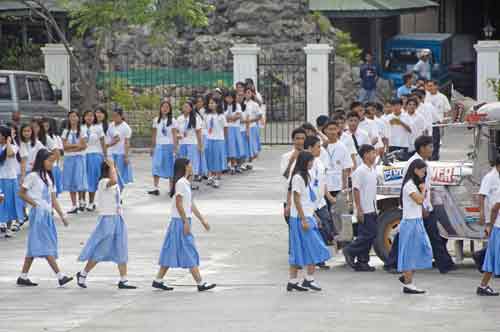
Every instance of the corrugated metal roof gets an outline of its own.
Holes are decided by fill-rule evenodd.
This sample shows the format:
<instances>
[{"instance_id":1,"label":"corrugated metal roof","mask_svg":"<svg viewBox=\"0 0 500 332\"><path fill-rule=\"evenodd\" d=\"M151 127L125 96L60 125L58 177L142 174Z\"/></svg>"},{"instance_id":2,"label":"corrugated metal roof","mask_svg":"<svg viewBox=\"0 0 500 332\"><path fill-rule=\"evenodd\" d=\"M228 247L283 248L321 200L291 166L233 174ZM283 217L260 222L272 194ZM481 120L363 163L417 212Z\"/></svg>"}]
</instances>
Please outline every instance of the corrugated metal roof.
<instances>
[{"instance_id":1,"label":"corrugated metal roof","mask_svg":"<svg viewBox=\"0 0 500 332\"><path fill-rule=\"evenodd\" d=\"M357 17L372 16L380 16L397 15L403 13L412 12L432 7L437 7L440 5L434 1L426 0L309 0L309 9L313 11L324 11L335 16Z\"/></svg>"},{"instance_id":2,"label":"corrugated metal roof","mask_svg":"<svg viewBox=\"0 0 500 332\"><path fill-rule=\"evenodd\" d=\"M11 12L9 13L21 12L21 13L29 10L29 8L21 2L19 1L0 0L0 12ZM51 12L66 12L68 11L58 5L56 0L43 0L42 2L44 3Z\"/></svg>"}]
</instances>

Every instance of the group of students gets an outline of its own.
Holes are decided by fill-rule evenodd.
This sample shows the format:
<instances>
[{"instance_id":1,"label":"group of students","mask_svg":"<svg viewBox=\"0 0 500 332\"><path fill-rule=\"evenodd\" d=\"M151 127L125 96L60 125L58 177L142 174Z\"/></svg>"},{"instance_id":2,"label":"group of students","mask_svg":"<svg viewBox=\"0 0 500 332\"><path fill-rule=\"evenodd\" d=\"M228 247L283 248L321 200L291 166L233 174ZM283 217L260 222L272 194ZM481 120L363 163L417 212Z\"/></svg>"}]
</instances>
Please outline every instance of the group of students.
<instances>
[{"instance_id":1,"label":"group of students","mask_svg":"<svg viewBox=\"0 0 500 332\"><path fill-rule=\"evenodd\" d=\"M222 174L226 172L234 174L253 169L252 161L256 159L261 151L260 134L260 127L264 119L264 109L261 95L256 91L252 80L248 79L244 82L238 82L235 90L224 90L218 89L204 96L198 96L186 101L182 107L182 114L175 120L171 103L167 99L161 103L159 114L153 121L152 128L152 149L151 153L153 158L152 170L154 187L148 193L152 195L160 195L160 178L172 179L173 165L176 157L188 158L192 163L195 182L200 182L205 178L206 184L215 188L219 188ZM192 189L200 189L193 182Z\"/></svg>"}]
</instances>

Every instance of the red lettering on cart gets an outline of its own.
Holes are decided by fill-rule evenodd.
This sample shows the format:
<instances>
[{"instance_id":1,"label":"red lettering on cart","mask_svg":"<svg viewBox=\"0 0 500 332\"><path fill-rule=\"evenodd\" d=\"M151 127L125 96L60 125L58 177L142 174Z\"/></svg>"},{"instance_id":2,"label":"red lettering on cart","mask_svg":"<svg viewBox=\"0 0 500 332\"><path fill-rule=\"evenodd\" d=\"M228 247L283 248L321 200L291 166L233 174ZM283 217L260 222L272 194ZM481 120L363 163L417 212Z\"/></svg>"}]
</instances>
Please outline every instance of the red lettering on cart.
<instances>
[{"instance_id":1,"label":"red lettering on cart","mask_svg":"<svg viewBox=\"0 0 500 332\"><path fill-rule=\"evenodd\" d=\"M455 183L454 182L454 172L455 168L453 167L434 167L432 171L432 182L447 184Z\"/></svg>"}]
</instances>

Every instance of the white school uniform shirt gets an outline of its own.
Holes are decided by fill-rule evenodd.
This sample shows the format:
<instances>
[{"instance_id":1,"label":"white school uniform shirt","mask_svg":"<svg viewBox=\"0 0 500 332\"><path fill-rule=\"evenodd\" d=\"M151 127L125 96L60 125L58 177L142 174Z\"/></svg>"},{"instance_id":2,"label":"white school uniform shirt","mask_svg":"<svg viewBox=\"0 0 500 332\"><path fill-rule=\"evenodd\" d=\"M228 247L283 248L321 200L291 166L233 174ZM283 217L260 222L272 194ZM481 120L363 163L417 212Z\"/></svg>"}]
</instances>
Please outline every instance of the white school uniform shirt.
<instances>
[{"instance_id":1,"label":"white school uniform shirt","mask_svg":"<svg viewBox=\"0 0 500 332\"><path fill-rule=\"evenodd\" d=\"M312 217L316 208L316 202L311 200L311 195L310 191L313 191L311 182L310 180L308 186L306 186L304 181L300 174L295 174L292 179L292 192L291 209L290 216L295 218L299 217L294 201L293 197L295 192L299 193L303 211L305 217ZM318 199L316 196L316 200Z\"/></svg>"},{"instance_id":2,"label":"white school uniform shirt","mask_svg":"<svg viewBox=\"0 0 500 332\"><path fill-rule=\"evenodd\" d=\"M451 110L451 106L447 97L443 94L439 92L433 95L427 91L425 99L425 103L429 103L433 105L436 109L437 113L437 118L438 116L440 122L443 121L445 114Z\"/></svg>"},{"instance_id":3,"label":"white school uniform shirt","mask_svg":"<svg viewBox=\"0 0 500 332\"><path fill-rule=\"evenodd\" d=\"M413 161L418 159L423 160L425 161L427 166L426 171L426 177L425 184L426 192L426 196L422 206L425 209L429 212L433 210L433 208L431 200L431 190L432 184L431 186L432 169L429 165L429 162L424 160L418 153L415 153L407 162L403 170L403 174L402 175L403 179L405 178L407 171L409 167Z\"/></svg>"},{"instance_id":4,"label":"white school uniform shirt","mask_svg":"<svg viewBox=\"0 0 500 332\"><path fill-rule=\"evenodd\" d=\"M84 133L87 143L87 147L85 151L86 154L94 153L98 153L103 154L103 151L101 143L101 139L105 137L105 134L103 129L102 124L94 124L89 127L86 125L81 125L81 133Z\"/></svg>"},{"instance_id":5,"label":"white school uniform shirt","mask_svg":"<svg viewBox=\"0 0 500 332\"><path fill-rule=\"evenodd\" d=\"M248 112L248 116L250 120L254 120L258 118L261 114L262 116L261 110L259 104L252 100L247 100L246 103L246 111L244 112ZM250 125L251 128L257 126L257 122L252 122Z\"/></svg>"},{"instance_id":6,"label":"white school uniform shirt","mask_svg":"<svg viewBox=\"0 0 500 332\"><path fill-rule=\"evenodd\" d=\"M184 177L180 178L175 185L175 194L172 199L171 218L181 218L176 206L176 196L182 196L182 205L184 209L185 214L187 218L191 218L192 214L192 198L191 185L189 181Z\"/></svg>"},{"instance_id":7,"label":"white school uniform shirt","mask_svg":"<svg viewBox=\"0 0 500 332\"><path fill-rule=\"evenodd\" d=\"M493 200L495 196L496 191L500 188L500 175L495 166L482 178L479 193L479 194L485 196L485 220L489 222L490 218L491 210L493 206Z\"/></svg>"},{"instance_id":8,"label":"white school uniform shirt","mask_svg":"<svg viewBox=\"0 0 500 332\"><path fill-rule=\"evenodd\" d=\"M55 139L54 139L48 135L46 135L46 144L45 148L51 152L57 149L58 149L57 144L55 140ZM55 138L55 136L53 137Z\"/></svg>"},{"instance_id":9,"label":"white school uniform shirt","mask_svg":"<svg viewBox=\"0 0 500 332\"><path fill-rule=\"evenodd\" d=\"M338 191L342 190L343 172L345 170L353 167L352 159L350 153L342 141L338 141L333 144L328 144L327 147L321 150L321 154L320 156L322 163L326 170L326 179L327 187L328 191Z\"/></svg>"},{"instance_id":10,"label":"white school uniform shirt","mask_svg":"<svg viewBox=\"0 0 500 332\"><path fill-rule=\"evenodd\" d=\"M410 126L412 130L409 141L409 151L415 151L415 140L419 137L423 135L426 128L426 123L423 117L418 114L416 112L412 115L406 113L411 120L411 124Z\"/></svg>"},{"instance_id":11,"label":"white school uniform shirt","mask_svg":"<svg viewBox=\"0 0 500 332\"><path fill-rule=\"evenodd\" d=\"M84 131L80 130L80 132L79 136L77 136L78 134L76 130L72 130L64 129L62 136L63 140L67 140L69 144L78 144L81 138L87 140L86 131ZM74 152L69 152L65 151L65 156L70 156L85 155L87 151L83 150L82 151Z\"/></svg>"},{"instance_id":12,"label":"white school uniform shirt","mask_svg":"<svg viewBox=\"0 0 500 332\"><path fill-rule=\"evenodd\" d=\"M246 132L246 123L243 123L243 121L247 121L249 117L249 113L245 110L246 111L242 111L240 121L240 132Z\"/></svg>"},{"instance_id":13,"label":"white school uniform shirt","mask_svg":"<svg viewBox=\"0 0 500 332\"><path fill-rule=\"evenodd\" d=\"M22 159L26 159L26 173L30 172L34 164L35 159L38 152L40 150L44 148L43 144L38 140L36 140L34 145L33 147L31 141L25 142L21 142L20 144L20 148L19 152Z\"/></svg>"},{"instance_id":14,"label":"white school uniform shirt","mask_svg":"<svg viewBox=\"0 0 500 332\"><path fill-rule=\"evenodd\" d=\"M97 191L97 202L98 212L100 216L121 215L122 213L121 199L120 192L118 184L108 187L107 186L110 180L109 178L104 178L99 181Z\"/></svg>"},{"instance_id":15,"label":"white school uniform shirt","mask_svg":"<svg viewBox=\"0 0 500 332\"><path fill-rule=\"evenodd\" d=\"M32 172L25 177L22 185L27 191L28 196L36 203L39 208L49 211L52 211L52 206L47 202L47 198L49 198L49 202L51 202L51 197L52 193L55 193L55 189L53 183L48 175L47 178L48 185L46 185L40 177L38 173ZM45 197L45 192L46 188L47 190L48 197Z\"/></svg>"},{"instance_id":16,"label":"white school uniform shirt","mask_svg":"<svg viewBox=\"0 0 500 332\"><path fill-rule=\"evenodd\" d=\"M375 121L367 118L365 116L364 120L359 122L358 130L359 129L360 129L364 131L368 134L369 140L369 144L373 144L371 143L375 140L379 141L378 140L379 135L378 131L378 127Z\"/></svg>"},{"instance_id":17,"label":"white school uniform shirt","mask_svg":"<svg viewBox=\"0 0 500 332\"><path fill-rule=\"evenodd\" d=\"M234 116L242 113L241 107L239 103L235 103L236 107L232 106L234 105L229 105L227 106L227 110L225 111L226 119L229 119L229 116ZM233 122L228 122L228 127L235 127L240 128L240 119L237 120Z\"/></svg>"},{"instance_id":18,"label":"white school uniform shirt","mask_svg":"<svg viewBox=\"0 0 500 332\"><path fill-rule=\"evenodd\" d=\"M364 214L373 213L377 213L376 206L377 182L377 175L375 167L369 167L364 163L356 169L352 175L352 186L359 191L360 197L360 206Z\"/></svg>"},{"instance_id":19,"label":"white school uniform shirt","mask_svg":"<svg viewBox=\"0 0 500 332\"><path fill-rule=\"evenodd\" d=\"M316 205L315 209L317 210L322 208L327 205L325 198L326 174L326 169L321 160L321 156L314 159L313 166L309 172L311 179L313 190L315 191L317 199L316 201Z\"/></svg>"},{"instance_id":20,"label":"white school uniform shirt","mask_svg":"<svg viewBox=\"0 0 500 332\"><path fill-rule=\"evenodd\" d=\"M492 208L495 204L500 202L500 190L496 190L492 196L492 199L491 206ZM500 212L499 212L496 218L494 226L496 227L500 227ZM491 219L490 216L487 216L486 218L486 222L490 222Z\"/></svg>"},{"instance_id":21,"label":"white school uniform shirt","mask_svg":"<svg viewBox=\"0 0 500 332\"><path fill-rule=\"evenodd\" d=\"M115 145L108 148L108 151L110 155L114 154L123 155L125 154L125 139L131 140L130 139L132 135L132 130L128 124L124 121L119 125L117 125L113 122L109 125L107 133L108 141L112 141L114 137L119 137L120 141Z\"/></svg>"},{"instance_id":22,"label":"white school uniform shirt","mask_svg":"<svg viewBox=\"0 0 500 332\"><path fill-rule=\"evenodd\" d=\"M11 144L11 147L14 153L14 155L10 157L7 157L2 165L0 165L0 179L17 179L18 171L18 163L15 155L18 151L18 147L15 145ZM0 147L0 151L3 151L2 152L6 149L6 145L4 145Z\"/></svg>"},{"instance_id":23,"label":"white school uniform shirt","mask_svg":"<svg viewBox=\"0 0 500 332\"><path fill-rule=\"evenodd\" d=\"M404 185L402 194L403 210L403 219L412 219L423 218L422 206L418 204L409 196L413 193L420 193L420 192L411 179Z\"/></svg>"},{"instance_id":24,"label":"white school uniform shirt","mask_svg":"<svg viewBox=\"0 0 500 332\"><path fill-rule=\"evenodd\" d=\"M280 179L282 179L282 184L284 189L285 195L285 202L287 201L289 184L290 184L290 178L292 173L295 166L295 160L292 164L289 171L289 175L287 179L282 175L284 174L289 163L291 157L295 150L293 149L290 151L285 153L281 156L280 167Z\"/></svg>"},{"instance_id":25,"label":"white school uniform shirt","mask_svg":"<svg viewBox=\"0 0 500 332\"><path fill-rule=\"evenodd\" d=\"M170 125L168 125L168 119L166 118L162 118L158 124L158 117L155 117L152 123L152 128L156 129L156 144L159 145L165 145L172 144L174 143L173 136L173 130L175 127L175 122L173 118Z\"/></svg>"},{"instance_id":26,"label":"white school uniform shirt","mask_svg":"<svg viewBox=\"0 0 500 332\"><path fill-rule=\"evenodd\" d=\"M197 138L196 131L202 129L202 119L200 116L196 116L196 124L195 128L188 128L189 122L189 117L190 116L186 117L182 114L183 115L179 116L176 122L176 127L179 133L182 137L179 144L197 144Z\"/></svg>"},{"instance_id":27,"label":"white school uniform shirt","mask_svg":"<svg viewBox=\"0 0 500 332\"><path fill-rule=\"evenodd\" d=\"M227 122L226 117L223 113L219 114L215 113L211 113L206 115L206 120L208 132L208 140L224 140L225 138L224 128L228 126Z\"/></svg>"},{"instance_id":28,"label":"white school uniform shirt","mask_svg":"<svg viewBox=\"0 0 500 332\"><path fill-rule=\"evenodd\" d=\"M202 131L202 136L208 136L208 130L206 121L206 117L207 113L205 108L201 108L198 112L200 114L197 114L197 122L200 121L200 123ZM201 120L198 120L199 119Z\"/></svg>"},{"instance_id":29,"label":"white school uniform shirt","mask_svg":"<svg viewBox=\"0 0 500 332\"><path fill-rule=\"evenodd\" d=\"M416 113L421 116L424 120L425 126L424 131L426 131L428 136L432 136L432 125L440 121L437 117L436 111L433 105L424 103L420 103L416 110Z\"/></svg>"},{"instance_id":30,"label":"white school uniform shirt","mask_svg":"<svg viewBox=\"0 0 500 332\"><path fill-rule=\"evenodd\" d=\"M411 119L406 112L402 112L399 116L392 114L388 116L388 120L390 127L391 135L389 139L389 146L400 147L405 148L409 148L410 138L410 134L403 126L399 125L390 125L390 121L394 119L400 119L400 121L404 123L411 128Z\"/></svg>"},{"instance_id":31,"label":"white school uniform shirt","mask_svg":"<svg viewBox=\"0 0 500 332\"><path fill-rule=\"evenodd\" d=\"M355 154L356 158L356 167L359 167L363 162L356 148L356 144L354 142L353 136L351 132L350 131L346 131L344 135L342 135L341 140L344 144L349 144L351 145L353 150L351 154ZM371 145L371 143L368 134L364 131L358 128L355 133L356 140L358 144L358 150L362 145L366 144Z\"/></svg>"},{"instance_id":32,"label":"white school uniform shirt","mask_svg":"<svg viewBox=\"0 0 500 332\"><path fill-rule=\"evenodd\" d=\"M390 126L388 122L382 117L376 117L374 120L377 125L379 137L381 138L385 138L389 139L390 135Z\"/></svg>"}]
</instances>

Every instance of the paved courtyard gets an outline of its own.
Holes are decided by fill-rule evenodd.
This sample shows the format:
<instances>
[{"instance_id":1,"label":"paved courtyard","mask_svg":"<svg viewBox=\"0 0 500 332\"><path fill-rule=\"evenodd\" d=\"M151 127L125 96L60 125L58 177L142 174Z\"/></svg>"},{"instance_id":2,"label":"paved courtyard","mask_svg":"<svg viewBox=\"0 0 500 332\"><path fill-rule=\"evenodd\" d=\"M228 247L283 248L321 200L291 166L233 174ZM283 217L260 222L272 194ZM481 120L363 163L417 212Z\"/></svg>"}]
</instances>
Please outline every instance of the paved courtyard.
<instances>
[{"instance_id":1,"label":"paved courtyard","mask_svg":"<svg viewBox=\"0 0 500 332\"><path fill-rule=\"evenodd\" d=\"M100 264L88 277L88 290L80 289L73 283L62 289L56 288L55 278L44 261L35 261L30 277L40 283L39 287L27 289L14 286L25 250L26 229L11 240L0 239L0 331L213 331L418 331L500 331L500 298L479 298L474 293L480 277L468 258L461 269L443 276L434 270L417 273L417 282L429 293L423 296L404 296L396 276L381 271L382 263L373 256L372 260L378 269L373 273L355 273L345 267L342 256L337 253L330 263L333 267L330 271L320 271L316 277L325 290L320 293L288 293L284 290L287 279L287 229L281 217L282 186L279 177L279 159L286 147L266 148L254 171L240 176L227 176L218 190L204 187L194 195L212 227L211 233L204 233L199 224L195 224L194 230L201 256L203 278L220 286L212 292L198 294L187 271L171 271L166 280L177 288L172 293L154 291L150 286L157 269L159 250L169 220L170 200L164 191L160 197L150 197L145 194L150 185L150 157L146 154L135 154L133 158L136 182L128 188L125 197L125 217L129 232L129 280L141 288L130 291L121 291L116 288L118 272L113 264ZM60 265L65 273L74 274L83 266L75 260L96 222L96 215L87 213L70 218L71 225L67 228L59 227L60 249ZM448 150L448 156L463 151L463 139L461 145ZM456 140L460 133L446 136L445 142ZM68 201L65 195L62 202L68 208ZM500 289L498 278L493 285Z\"/></svg>"}]
</instances>

